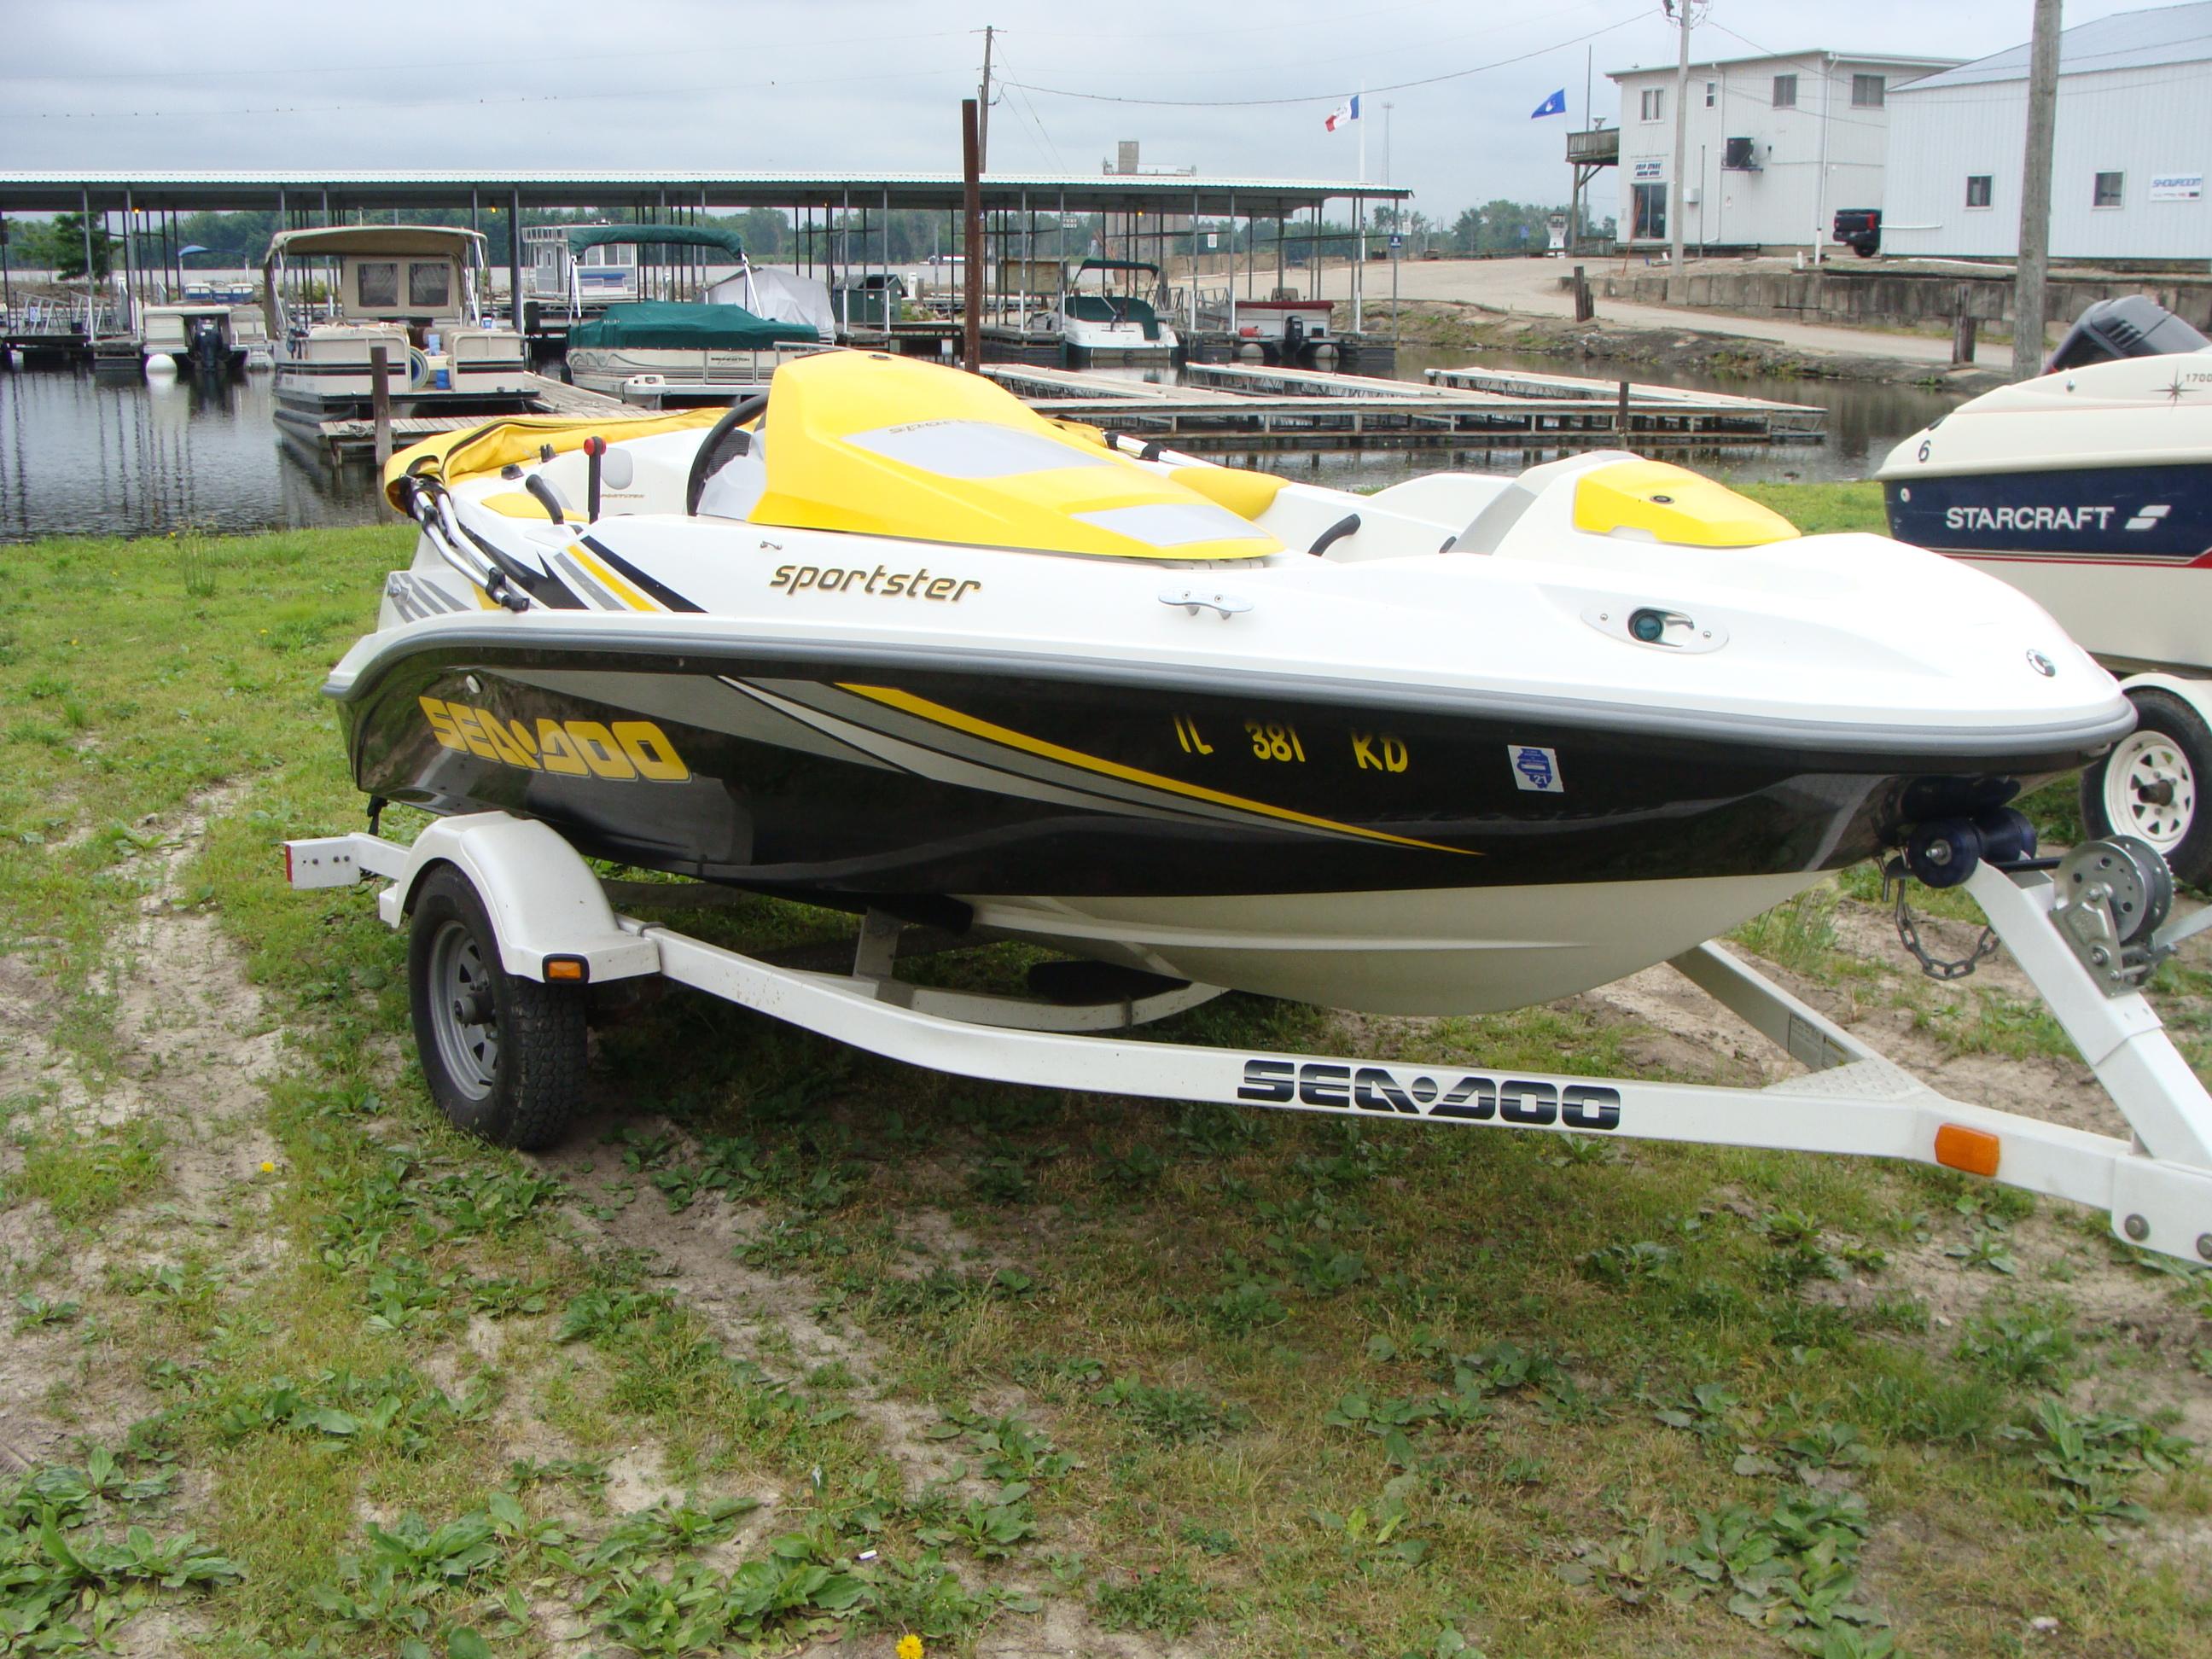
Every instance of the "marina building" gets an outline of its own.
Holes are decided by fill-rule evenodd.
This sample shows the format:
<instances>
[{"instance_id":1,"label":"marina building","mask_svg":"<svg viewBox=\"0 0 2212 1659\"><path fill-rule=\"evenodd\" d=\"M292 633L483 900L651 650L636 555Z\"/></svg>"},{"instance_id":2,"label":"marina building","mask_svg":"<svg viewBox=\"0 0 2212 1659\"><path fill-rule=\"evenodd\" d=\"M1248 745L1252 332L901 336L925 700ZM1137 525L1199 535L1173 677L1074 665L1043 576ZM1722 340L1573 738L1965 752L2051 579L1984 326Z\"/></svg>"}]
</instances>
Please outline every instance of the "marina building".
<instances>
[{"instance_id":1,"label":"marina building","mask_svg":"<svg viewBox=\"0 0 2212 1659\"><path fill-rule=\"evenodd\" d=\"M1674 64L1608 72L1620 94L1619 216L1625 246L1647 250L1668 245L1671 214L1680 212L1686 247L1782 248L1832 246L1830 227L1837 210L1884 207L1884 168L1890 148L1891 94L1895 88L1956 64L1954 59L1809 51L1692 63L1690 70L1684 179L1671 179L1678 71Z\"/></svg>"},{"instance_id":2,"label":"marina building","mask_svg":"<svg viewBox=\"0 0 2212 1659\"><path fill-rule=\"evenodd\" d=\"M2202 262L2212 250L2212 205L2205 201L2205 174L2212 169L2212 3L2191 3L2120 14L2064 30L2061 39L2050 227L2050 253L2057 259ZM2017 254L2030 47L2026 43L1891 90L1892 160L1882 238L1887 253L2008 258Z\"/></svg>"}]
</instances>

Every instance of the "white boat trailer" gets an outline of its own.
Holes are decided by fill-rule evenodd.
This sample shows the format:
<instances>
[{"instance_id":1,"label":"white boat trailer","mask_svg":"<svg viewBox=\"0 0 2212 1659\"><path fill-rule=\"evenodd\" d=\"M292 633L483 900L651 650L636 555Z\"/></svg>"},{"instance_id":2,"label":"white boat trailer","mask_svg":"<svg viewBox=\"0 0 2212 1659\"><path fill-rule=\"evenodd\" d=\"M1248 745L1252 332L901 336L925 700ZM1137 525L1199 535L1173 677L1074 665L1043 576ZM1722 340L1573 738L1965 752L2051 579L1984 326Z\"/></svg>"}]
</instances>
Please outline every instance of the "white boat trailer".
<instances>
[{"instance_id":1,"label":"white boat trailer","mask_svg":"<svg viewBox=\"0 0 2212 1659\"><path fill-rule=\"evenodd\" d=\"M510 1145L545 1145L559 1136L582 1068L586 987L652 974L892 1059L951 1073L1040 1087L1528 1130L1893 1158L1948 1167L2099 1208L2129 1243L2195 1262L2212 1261L2212 1100L2168 1037L2137 985L2181 938L2212 922L2212 908L2155 936L2164 904L2142 905L2145 844L2087 842L2050 871L1977 865L1963 882L2132 1127L2127 1140L1950 1099L1911 1076L1714 944L1673 957L1672 965L1808 1068L1764 1088L1700 1085L1189 1046L1087 1035L1139 1026L1222 994L1213 988L1158 981L1079 1006L914 986L894 971L905 923L876 911L865 916L849 972L780 966L614 910L601 881L572 846L547 824L493 812L438 819L408 846L369 832L294 841L284 845L289 884L319 890L380 878L379 915L394 928L411 926L410 978L419 1048L441 1105L465 1127L485 1129L470 1103L501 1090L523 1092L522 1132L486 1130ZM696 902L700 887L672 885L668 903Z\"/></svg>"}]
</instances>

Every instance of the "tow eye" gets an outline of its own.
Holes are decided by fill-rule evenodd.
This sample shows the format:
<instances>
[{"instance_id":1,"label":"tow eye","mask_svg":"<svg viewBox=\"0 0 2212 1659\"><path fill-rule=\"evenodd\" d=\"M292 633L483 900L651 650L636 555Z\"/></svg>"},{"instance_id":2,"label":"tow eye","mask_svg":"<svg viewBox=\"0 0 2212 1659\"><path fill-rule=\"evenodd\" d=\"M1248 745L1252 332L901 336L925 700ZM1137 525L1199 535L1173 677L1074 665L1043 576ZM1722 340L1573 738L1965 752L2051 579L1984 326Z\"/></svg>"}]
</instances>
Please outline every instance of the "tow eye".
<instances>
[{"instance_id":1,"label":"tow eye","mask_svg":"<svg viewBox=\"0 0 2212 1659\"><path fill-rule=\"evenodd\" d=\"M2031 822L2019 811L2005 807L1971 819L1961 817L1927 821L1910 827L1901 855L1890 860L1883 869L1884 893L1895 885L1894 914L1899 939L1929 977L1947 981L1967 977L1999 947L1996 929L1986 926L1972 952L1958 959L1937 958L1924 946L1907 902L1907 876L1936 890L1963 884L1984 860L2002 867L2020 867L2035 858L2038 837Z\"/></svg>"}]
</instances>

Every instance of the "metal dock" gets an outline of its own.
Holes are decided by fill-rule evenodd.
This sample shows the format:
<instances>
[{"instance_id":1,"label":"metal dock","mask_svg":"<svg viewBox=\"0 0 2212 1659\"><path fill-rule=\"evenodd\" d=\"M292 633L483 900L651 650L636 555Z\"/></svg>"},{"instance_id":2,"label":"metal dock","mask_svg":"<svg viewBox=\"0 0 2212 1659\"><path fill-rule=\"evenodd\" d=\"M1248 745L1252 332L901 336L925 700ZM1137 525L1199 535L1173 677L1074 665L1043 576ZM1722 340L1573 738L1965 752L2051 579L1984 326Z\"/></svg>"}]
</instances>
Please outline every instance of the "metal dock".
<instances>
[{"instance_id":1,"label":"metal dock","mask_svg":"<svg viewBox=\"0 0 2212 1659\"><path fill-rule=\"evenodd\" d=\"M1465 383L1492 373L1481 368L1431 372L1425 383L1285 367L1192 363L1182 366L1180 386L1148 383L1094 372L988 364L985 371L1042 412L1197 450L1414 448L1567 449L1619 445L1644 451L1820 441L1826 410L1815 406L1645 385L1500 372L1498 390Z\"/></svg>"}]
</instances>

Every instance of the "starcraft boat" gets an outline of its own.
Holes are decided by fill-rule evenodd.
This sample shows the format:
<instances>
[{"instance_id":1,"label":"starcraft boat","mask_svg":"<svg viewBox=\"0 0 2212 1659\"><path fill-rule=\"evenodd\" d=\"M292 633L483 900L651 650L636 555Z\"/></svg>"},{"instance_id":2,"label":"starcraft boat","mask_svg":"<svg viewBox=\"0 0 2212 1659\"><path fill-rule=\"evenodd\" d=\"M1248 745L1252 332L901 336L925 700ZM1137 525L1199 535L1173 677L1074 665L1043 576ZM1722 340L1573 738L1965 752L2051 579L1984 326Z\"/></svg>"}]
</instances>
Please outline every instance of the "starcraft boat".
<instances>
[{"instance_id":1,"label":"starcraft boat","mask_svg":"<svg viewBox=\"0 0 2212 1659\"><path fill-rule=\"evenodd\" d=\"M368 416L372 398L372 350L385 347L393 414L489 413L533 408L538 392L522 336L488 318L483 237L477 232L442 227L364 224L280 232L272 239L264 267L265 299L274 324L275 415L279 422L312 433L325 420Z\"/></svg>"},{"instance_id":2,"label":"starcraft boat","mask_svg":"<svg viewBox=\"0 0 2212 1659\"><path fill-rule=\"evenodd\" d=\"M386 491L422 528L412 567L388 575L379 621L330 677L360 788L447 815L496 809L547 821L584 854L816 902L1013 937L1151 975L1386 1012L1477 1012L1547 1001L1656 963L1929 826L1968 821L2103 752L2133 719L2112 680L2029 600L1963 566L1867 533L1805 538L1766 509L1677 467L1609 453L1554 461L1512 478L1437 474L1364 497L1127 446L1042 417L986 380L912 360L845 350L787 363L763 398L621 425L518 419L447 436L394 458Z\"/></svg>"},{"instance_id":3,"label":"starcraft boat","mask_svg":"<svg viewBox=\"0 0 2212 1659\"><path fill-rule=\"evenodd\" d=\"M2212 786L2212 341L2145 296L2131 295L2089 307L2051 359L2045 374L1974 398L1894 447L1880 470L1892 535L1970 563L2032 596L2107 666L2135 675L2126 687L2140 714L2139 729L2082 779L2081 811L2092 835L2131 834L2152 843L2184 882L2212 884L2212 811L2197 810Z\"/></svg>"},{"instance_id":4,"label":"starcraft boat","mask_svg":"<svg viewBox=\"0 0 2212 1659\"><path fill-rule=\"evenodd\" d=\"M2036 598L2090 651L2114 663L2212 669L2212 341L2143 295L2092 306L2056 352L2043 376L1998 388L1966 403L1895 447L1879 471L1893 536L1978 564Z\"/></svg>"}]
</instances>

